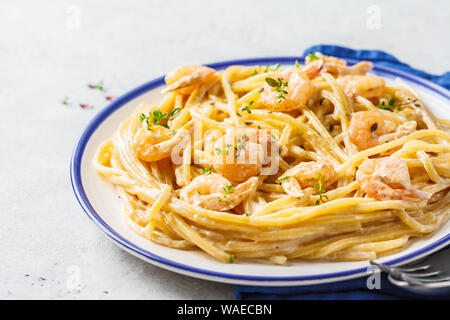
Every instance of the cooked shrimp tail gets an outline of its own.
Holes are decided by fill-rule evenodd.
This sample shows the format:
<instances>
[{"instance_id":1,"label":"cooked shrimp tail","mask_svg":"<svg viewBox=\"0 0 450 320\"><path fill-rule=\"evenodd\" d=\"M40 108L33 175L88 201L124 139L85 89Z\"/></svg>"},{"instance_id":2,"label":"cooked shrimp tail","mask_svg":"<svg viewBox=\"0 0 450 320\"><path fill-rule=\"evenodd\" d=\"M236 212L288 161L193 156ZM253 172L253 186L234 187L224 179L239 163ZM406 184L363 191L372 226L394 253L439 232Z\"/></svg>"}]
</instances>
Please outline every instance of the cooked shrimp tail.
<instances>
[{"instance_id":1,"label":"cooked shrimp tail","mask_svg":"<svg viewBox=\"0 0 450 320\"><path fill-rule=\"evenodd\" d=\"M367 149L392 140L397 139L410 134L416 130L417 123L413 121L406 122L398 126L392 121L388 119L378 111L361 111L354 114L351 119L349 127L349 139L361 150Z\"/></svg>"},{"instance_id":2,"label":"cooked shrimp tail","mask_svg":"<svg viewBox=\"0 0 450 320\"><path fill-rule=\"evenodd\" d=\"M430 193L418 190L411 189L411 183L407 163L403 160L393 156L381 158L365 160L360 166L356 174L356 180L367 195L378 200L394 200L417 201L427 200L431 197Z\"/></svg>"},{"instance_id":3,"label":"cooked shrimp tail","mask_svg":"<svg viewBox=\"0 0 450 320\"><path fill-rule=\"evenodd\" d=\"M164 93L177 90L181 93L189 93L193 91L196 87L209 81L213 78L215 74L215 70L211 68L203 66L184 66L178 68L167 74L165 80L168 86L161 91Z\"/></svg>"},{"instance_id":4,"label":"cooked shrimp tail","mask_svg":"<svg viewBox=\"0 0 450 320\"><path fill-rule=\"evenodd\" d=\"M165 158L170 157L173 149L186 141L186 137L190 134L189 126L185 126L184 128L180 129L175 132L160 125L150 127L150 129L144 126L136 132L133 145L138 157L143 160L148 162L157 161Z\"/></svg>"},{"instance_id":5,"label":"cooked shrimp tail","mask_svg":"<svg viewBox=\"0 0 450 320\"><path fill-rule=\"evenodd\" d=\"M225 211L233 209L252 194L256 190L258 179L259 178L253 177L242 183L235 186L227 179L219 174L214 173L207 175L200 175L195 178L185 187L180 190L180 198L185 201L196 206L211 210Z\"/></svg>"}]
</instances>

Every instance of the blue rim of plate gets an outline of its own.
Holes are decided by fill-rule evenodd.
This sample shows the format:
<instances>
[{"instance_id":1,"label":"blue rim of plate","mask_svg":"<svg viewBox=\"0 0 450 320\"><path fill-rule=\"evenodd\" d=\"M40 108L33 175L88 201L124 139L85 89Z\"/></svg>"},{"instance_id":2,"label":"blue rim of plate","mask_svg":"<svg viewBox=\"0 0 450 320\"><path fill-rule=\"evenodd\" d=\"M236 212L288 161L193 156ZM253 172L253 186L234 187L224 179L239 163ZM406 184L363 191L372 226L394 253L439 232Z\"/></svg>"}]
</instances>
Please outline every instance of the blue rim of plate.
<instances>
[{"instance_id":1,"label":"blue rim of plate","mask_svg":"<svg viewBox=\"0 0 450 320\"><path fill-rule=\"evenodd\" d=\"M94 223L109 237L123 247L137 255L163 265L190 273L199 274L217 279L230 279L239 281L260 282L293 282L325 280L336 281L343 277L360 276L366 272L367 268L359 268L331 273L315 275L281 277L255 276L217 272L190 266L170 260L152 253L138 246L124 238L108 225L93 208L84 190L81 177L81 164L85 148L91 136L106 119L123 105L149 91L164 85L164 77L159 77L140 86L119 97L103 109L90 121L76 145L71 159L70 172L71 184L76 197L83 210ZM231 65L243 65L294 64L296 60L303 63L304 57L266 57L262 58L256 58L233 60L208 64L211 68L222 69ZM375 65L373 71L399 77L420 85L434 92L450 101L450 92L440 86L421 78L393 68ZM450 242L450 233L442 238L420 249L401 257L383 263L389 265L395 265L435 251ZM351 59L345 59L351 65L359 61Z\"/></svg>"}]
</instances>

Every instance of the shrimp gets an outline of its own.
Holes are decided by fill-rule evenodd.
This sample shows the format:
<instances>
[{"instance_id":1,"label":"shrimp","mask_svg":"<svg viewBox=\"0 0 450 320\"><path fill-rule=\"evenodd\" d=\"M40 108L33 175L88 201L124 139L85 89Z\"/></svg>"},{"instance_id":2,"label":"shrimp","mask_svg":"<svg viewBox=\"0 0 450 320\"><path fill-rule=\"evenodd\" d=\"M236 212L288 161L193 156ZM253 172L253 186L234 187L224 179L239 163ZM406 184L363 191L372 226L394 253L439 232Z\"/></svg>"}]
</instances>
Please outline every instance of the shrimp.
<instances>
[{"instance_id":1,"label":"shrimp","mask_svg":"<svg viewBox=\"0 0 450 320\"><path fill-rule=\"evenodd\" d=\"M261 172L263 165L273 160L272 151L277 151L275 155L278 156L278 153L284 153L286 150L274 140L275 139L263 131L255 128L243 127L228 129L224 136L217 140L215 144L214 169L225 177L234 182L240 182L245 181L249 178L257 175Z\"/></svg>"},{"instance_id":2,"label":"shrimp","mask_svg":"<svg viewBox=\"0 0 450 320\"><path fill-rule=\"evenodd\" d=\"M324 55L318 52L314 54L318 58L323 61L326 71L332 75L336 78L348 75L364 75L371 71L373 67L372 63L368 61L362 61L350 67L347 66L347 62L345 60L339 59L335 57L329 56ZM308 55L305 61L307 65L313 62L310 55Z\"/></svg>"},{"instance_id":3,"label":"shrimp","mask_svg":"<svg viewBox=\"0 0 450 320\"><path fill-rule=\"evenodd\" d=\"M213 173L208 175L200 175L195 178L186 186L180 190L180 198L185 201L196 206L211 210L226 211L232 209L248 198L257 189L257 178L253 177L242 183L234 187L231 182L220 174Z\"/></svg>"},{"instance_id":4,"label":"shrimp","mask_svg":"<svg viewBox=\"0 0 450 320\"><path fill-rule=\"evenodd\" d=\"M280 73L273 79L286 85L277 88L273 87L269 84L265 82L264 89L261 95L261 102L264 106L273 111L290 111L302 108L314 94L314 87L311 80L320 75L323 70L323 62L319 60L310 64L301 70L297 68L290 68ZM280 94L280 90L285 92L284 94Z\"/></svg>"},{"instance_id":5,"label":"shrimp","mask_svg":"<svg viewBox=\"0 0 450 320\"><path fill-rule=\"evenodd\" d=\"M347 96L354 99L357 96L362 96L368 99L374 98L382 94L385 88L386 84L384 79L380 77L372 75L348 75L336 79L339 86L343 89Z\"/></svg>"},{"instance_id":6,"label":"shrimp","mask_svg":"<svg viewBox=\"0 0 450 320\"><path fill-rule=\"evenodd\" d=\"M161 160L170 156L173 148L179 144L184 143L185 139L189 134L189 131L184 128L177 130L175 134L173 130L168 129L160 125L154 125L149 129L145 126L139 129L134 137L133 146L135 151L140 159L149 162Z\"/></svg>"},{"instance_id":7,"label":"shrimp","mask_svg":"<svg viewBox=\"0 0 450 320\"><path fill-rule=\"evenodd\" d=\"M356 180L367 195L378 200L395 200L418 201L427 200L431 197L431 193L412 189L407 163L402 159L392 156L388 157L373 159L367 159L360 165L356 173Z\"/></svg>"},{"instance_id":8,"label":"shrimp","mask_svg":"<svg viewBox=\"0 0 450 320\"><path fill-rule=\"evenodd\" d=\"M312 187L316 186L320 182L323 188L329 186L331 180L335 177L336 173L333 167L329 164L322 162L311 162L303 162L288 170L277 180L281 182L282 189L288 194L298 198L304 196L303 188Z\"/></svg>"},{"instance_id":9,"label":"shrimp","mask_svg":"<svg viewBox=\"0 0 450 320\"><path fill-rule=\"evenodd\" d=\"M176 91L183 94L188 94L192 92L196 87L209 81L215 76L216 71L211 68L203 66L182 66L168 73L165 78L165 81L168 86L162 91L163 93L177 90Z\"/></svg>"},{"instance_id":10,"label":"shrimp","mask_svg":"<svg viewBox=\"0 0 450 320\"><path fill-rule=\"evenodd\" d=\"M416 130L417 123L414 121L405 122L398 127L394 122L387 119L378 111L361 111L355 113L352 117L350 122L348 134L350 139L360 150L364 150L392 140L397 139L410 134Z\"/></svg>"}]
</instances>

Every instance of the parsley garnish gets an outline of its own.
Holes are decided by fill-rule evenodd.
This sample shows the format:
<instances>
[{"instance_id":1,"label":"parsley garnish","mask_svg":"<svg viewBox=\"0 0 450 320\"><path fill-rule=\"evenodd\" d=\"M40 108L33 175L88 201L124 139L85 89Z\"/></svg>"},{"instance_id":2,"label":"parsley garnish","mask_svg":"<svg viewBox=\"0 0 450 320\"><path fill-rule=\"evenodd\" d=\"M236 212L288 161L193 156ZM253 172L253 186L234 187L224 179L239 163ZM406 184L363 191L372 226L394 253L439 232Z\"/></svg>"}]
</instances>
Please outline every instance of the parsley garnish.
<instances>
[{"instance_id":1,"label":"parsley garnish","mask_svg":"<svg viewBox=\"0 0 450 320\"><path fill-rule=\"evenodd\" d=\"M272 78L265 78L265 80L272 88L273 86L278 93L279 91L279 95L277 96L278 100L278 104L279 103L283 100L285 100L285 94L289 94L288 93L284 88L288 86L288 82L283 81L283 79L279 78L276 80Z\"/></svg>"},{"instance_id":2,"label":"parsley garnish","mask_svg":"<svg viewBox=\"0 0 450 320\"><path fill-rule=\"evenodd\" d=\"M228 201L226 199L228 195L234 192L234 187L231 185L229 185L223 188L224 194L224 196L223 197L219 197L219 199L220 201L225 203L228 204Z\"/></svg>"},{"instance_id":3,"label":"parsley garnish","mask_svg":"<svg viewBox=\"0 0 450 320\"><path fill-rule=\"evenodd\" d=\"M140 116L140 118L139 118L141 122L144 122L145 121L147 125L147 129L150 130L151 130L151 126L149 121L149 117L147 116L143 113L141 113Z\"/></svg>"},{"instance_id":4,"label":"parsley garnish","mask_svg":"<svg viewBox=\"0 0 450 320\"><path fill-rule=\"evenodd\" d=\"M280 64L274 65L276 66L271 67L269 63L264 70L263 73L265 73L269 71L276 71L280 68Z\"/></svg>"},{"instance_id":5,"label":"parsley garnish","mask_svg":"<svg viewBox=\"0 0 450 320\"><path fill-rule=\"evenodd\" d=\"M300 68L300 65L297 59L295 62L295 66L296 68Z\"/></svg>"},{"instance_id":6,"label":"parsley garnish","mask_svg":"<svg viewBox=\"0 0 450 320\"><path fill-rule=\"evenodd\" d=\"M153 111L152 115L153 123L157 125L161 125L163 120L169 117L169 113L163 113L158 109L154 111Z\"/></svg>"},{"instance_id":7,"label":"parsley garnish","mask_svg":"<svg viewBox=\"0 0 450 320\"><path fill-rule=\"evenodd\" d=\"M206 175L207 175L211 174L212 170L212 168L210 167L208 168L202 168L202 173Z\"/></svg>"},{"instance_id":8,"label":"parsley garnish","mask_svg":"<svg viewBox=\"0 0 450 320\"><path fill-rule=\"evenodd\" d=\"M231 185L229 185L223 188L224 192L224 198L225 198L230 194L234 192L234 187Z\"/></svg>"},{"instance_id":9,"label":"parsley garnish","mask_svg":"<svg viewBox=\"0 0 450 320\"><path fill-rule=\"evenodd\" d=\"M290 178L292 176L285 176L283 177L278 179L274 182L281 184L281 182L282 182Z\"/></svg>"},{"instance_id":10,"label":"parsley garnish","mask_svg":"<svg viewBox=\"0 0 450 320\"><path fill-rule=\"evenodd\" d=\"M383 100L381 104L382 105L376 105L377 109L378 108L392 112L394 112L394 110L386 106L385 102Z\"/></svg>"},{"instance_id":11,"label":"parsley garnish","mask_svg":"<svg viewBox=\"0 0 450 320\"><path fill-rule=\"evenodd\" d=\"M67 105L69 104L69 97L67 96L62 100L62 104Z\"/></svg>"},{"instance_id":12,"label":"parsley garnish","mask_svg":"<svg viewBox=\"0 0 450 320\"><path fill-rule=\"evenodd\" d=\"M237 139L238 144L233 146L234 150L237 151L234 155L234 157L236 160L239 156L241 151L245 149L245 140L247 137L247 135L245 133L242 137Z\"/></svg>"},{"instance_id":13,"label":"parsley garnish","mask_svg":"<svg viewBox=\"0 0 450 320\"><path fill-rule=\"evenodd\" d=\"M250 105L251 106L252 106L254 102L255 101L250 101L249 105L246 106L241 109L243 111L247 111L250 115L251 113Z\"/></svg>"},{"instance_id":14,"label":"parsley garnish","mask_svg":"<svg viewBox=\"0 0 450 320\"><path fill-rule=\"evenodd\" d=\"M172 119L176 117L181 110L181 108L176 108L172 110L171 115Z\"/></svg>"},{"instance_id":15,"label":"parsley garnish","mask_svg":"<svg viewBox=\"0 0 450 320\"><path fill-rule=\"evenodd\" d=\"M103 81L101 81L97 84L88 84L88 87L92 89L98 89L100 91L104 91L105 89L103 83Z\"/></svg>"},{"instance_id":16,"label":"parsley garnish","mask_svg":"<svg viewBox=\"0 0 450 320\"><path fill-rule=\"evenodd\" d=\"M231 262L229 263L234 263L234 260L235 256L234 255L230 255L229 261Z\"/></svg>"},{"instance_id":17,"label":"parsley garnish","mask_svg":"<svg viewBox=\"0 0 450 320\"><path fill-rule=\"evenodd\" d=\"M234 151L234 155L233 156L236 160L239 156L241 151L245 149L246 145L246 141L247 135L245 134L241 136L243 137L237 139L238 143L234 145L230 144L226 144L225 149L226 150L220 149L222 148L215 148L216 154L219 155L223 154L225 150L225 152L226 156L230 155L229 154L230 149Z\"/></svg>"},{"instance_id":18,"label":"parsley garnish","mask_svg":"<svg viewBox=\"0 0 450 320\"><path fill-rule=\"evenodd\" d=\"M318 178L318 183L314 185L315 190L316 188L317 193L315 193L315 195L319 195L319 199L316 201L316 205L320 204L321 202L324 203L325 201L324 199L328 200L328 196L322 194L325 193L326 190L323 188L323 184L327 182L325 181L323 181L323 177L322 173L319 173Z\"/></svg>"},{"instance_id":19,"label":"parsley garnish","mask_svg":"<svg viewBox=\"0 0 450 320\"><path fill-rule=\"evenodd\" d=\"M392 107L394 106L396 99L395 98L391 98L388 103L389 106Z\"/></svg>"},{"instance_id":20,"label":"parsley garnish","mask_svg":"<svg viewBox=\"0 0 450 320\"><path fill-rule=\"evenodd\" d=\"M319 60L319 57L316 56L317 52L309 54L307 56L311 62L312 61Z\"/></svg>"},{"instance_id":21,"label":"parsley garnish","mask_svg":"<svg viewBox=\"0 0 450 320\"><path fill-rule=\"evenodd\" d=\"M146 121L148 130L151 130L151 125L161 125L167 128L169 128L168 124L166 119L169 117L169 113L163 113L158 109L150 113L147 117L143 112L140 116L140 121L142 122Z\"/></svg>"}]
</instances>

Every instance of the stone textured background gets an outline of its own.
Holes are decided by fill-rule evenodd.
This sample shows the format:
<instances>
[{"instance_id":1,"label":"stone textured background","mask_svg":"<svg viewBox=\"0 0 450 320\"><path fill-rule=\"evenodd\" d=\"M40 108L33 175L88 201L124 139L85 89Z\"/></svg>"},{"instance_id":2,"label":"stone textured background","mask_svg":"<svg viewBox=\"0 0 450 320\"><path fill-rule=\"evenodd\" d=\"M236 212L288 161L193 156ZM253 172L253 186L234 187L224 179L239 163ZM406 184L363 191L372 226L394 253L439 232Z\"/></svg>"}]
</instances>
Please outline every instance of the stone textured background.
<instances>
[{"instance_id":1,"label":"stone textured background","mask_svg":"<svg viewBox=\"0 0 450 320\"><path fill-rule=\"evenodd\" d=\"M108 94L119 95L181 64L198 64L238 58L283 55L300 55L307 46L320 43L340 44L356 48L379 49L389 51L404 61L430 72L441 73L450 69L448 33L450 29L449 1L383 1L379 0L315 1L137 1L133 0L123 1L31 1L1 0L0 5L0 247L0 298L90 299L94 298L145 299L159 298L200 299L234 297L233 286L189 278L154 267L122 251L104 236L84 214L73 196L69 180L69 162L73 147L86 124L107 102L99 91L86 89L87 82L104 81ZM381 11L380 29L367 29L367 7L375 4ZM73 28L71 17L79 9L80 15L80 28ZM93 104L95 108L84 110L78 107L79 102ZM67 95L74 104L65 107L60 101ZM78 280L81 285L79 289L73 289Z\"/></svg>"}]
</instances>

